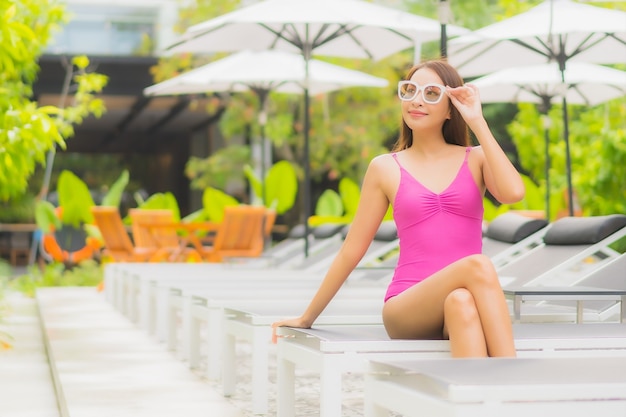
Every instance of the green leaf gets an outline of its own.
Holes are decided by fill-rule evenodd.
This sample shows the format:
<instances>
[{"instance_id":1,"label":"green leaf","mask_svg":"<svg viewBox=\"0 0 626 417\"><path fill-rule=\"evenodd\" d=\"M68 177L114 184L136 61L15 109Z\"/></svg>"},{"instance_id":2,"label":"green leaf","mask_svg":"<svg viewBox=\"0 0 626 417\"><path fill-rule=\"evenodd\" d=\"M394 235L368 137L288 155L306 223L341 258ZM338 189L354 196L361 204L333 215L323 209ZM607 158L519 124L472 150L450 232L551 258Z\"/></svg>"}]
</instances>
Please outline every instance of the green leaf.
<instances>
[{"instance_id":1,"label":"green leaf","mask_svg":"<svg viewBox=\"0 0 626 417\"><path fill-rule=\"evenodd\" d=\"M293 164L288 161L284 160L276 163L268 170L266 181L266 207L274 208L279 216L292 208L295 203L298 189L298 181L296 172Z\"/></svg>"},{"instance_id":2,"label":"green leaf","mask_svg":"<svg viewBox=\"0 0 626 417\"><path fill-rule=\"evenodd\" d=\"M62 219L63 223L78 227L84 223L93 223L93 218L90 209L95 204L86 183L69 170L63 170L59 177L57 185L57 191L59 198L59 206L63 207Z\"/></svg>"},{"instance_id":3,"label":"green leaf","mask_svg":"<svg viewBox=\"0 0 626 417\"><path fill-rule=\"evenodd\" d=\"M394 220L393 213L393 209L392 205L389 205L389 206L386 213L383 218L383 221L390 221Z\"/></svg>"},{"instance_id":4,"label":"green leaf","mask_svg":"<svg viewBox=\"0 0 626 417\"><path fill-rule=\"evenodd\" d=\"M49 233L53 231L61 228L61 220L57 216L55 212L55 208L49 201L41 200L36 203L35 208L35 220L38 227L41 230L45 233Z\"/></svg>"},{"instance_id":5,"label":"green leaf","mask_svg":"<svg viewBox=\"0 0 626 417\"><path fill-rule=\"evenodd\" d=\"M244 173L250 184L253 192L257 198L263 200L262 191L262 187L263 187L261 179L259 179L253 169L250 165L246 164L244 167Z\"/></svg>"},{"instance_id":6,"label":"green leaf","mask_svg":"<svg viewBox=\"0 0 626 417\"><path fill-rule=\"evenodd\" d=\"M156 193L152 195L144 202L137 208L144 209L164 209L171 210L176 221L180 219L180 211L179 206L175 197L171 192L167 192L163 193Z\"/></svg>"},{"instance_id":7,"label":"green leaf","mask_svg":"<svg viewBox=\"0 0 626 417\"><path fill-rule=\"evenodd\" d=\"M338 217L343 215L344 209L341 198L338 193L331 189L327 189L322 193L317 202L315 212L316 216L326 217L329 216L333 216Z\"/></svg>"},{"instance_id":8,"label":"green leaf","mask_svg":"<svg viewBox=\"0 0 626 417\"><path fill-rule=\"evenodd\" d=\"M117 179L104 197L102 201L102 206L108 206L119 207L121 202L122 197L124 190L128 184L129 180L129 174L128 170L124 170Z\"/></svg>"},{"instance_id":9,"label":"green leaf","mask_svg":"<svg viewBox=\"0 0 626 417\"><path fill-rule=\"evenodd\" d=\"M81 69L86 69L89 64L89 60L86 55L81 55L79 56L75 56L72 60L72 64Z\"/></svg>"},{"instance_id":10,"label":"green leaf","mask_svg":"<svg viewBox=\"0 0 626 417\"><path fill-rule=\"evenodd\" d=\"M359 185L354 181L349 178L342 178L339 183L338 189L342 200L345 211L346 217L353 218L356 213L361 193Z\"/></svg>"},{"instance_id":11,"label":"green leaf","mask_svg":"<svg viewBox=\"0 0 626 417\"><path fill-rule=\"evenodd\" d=\"M239 205L239 202L233 197L215 188L209 187L204 191L202 200L204 209L209 221L220 222L222 221L224 214L224 208L227 206Z\"/></svg>"},{"instance_id":12,"label":"green leaf","mask_svg":"<svg viewBox=\"0 0 626 417\"><path fill-rule=\"evenodd\" d=\"M201 208L189 214L181 219L184 222L200 222L209 221L209 220L204 209L202 208Z\"/></svg>"}]
</instances>

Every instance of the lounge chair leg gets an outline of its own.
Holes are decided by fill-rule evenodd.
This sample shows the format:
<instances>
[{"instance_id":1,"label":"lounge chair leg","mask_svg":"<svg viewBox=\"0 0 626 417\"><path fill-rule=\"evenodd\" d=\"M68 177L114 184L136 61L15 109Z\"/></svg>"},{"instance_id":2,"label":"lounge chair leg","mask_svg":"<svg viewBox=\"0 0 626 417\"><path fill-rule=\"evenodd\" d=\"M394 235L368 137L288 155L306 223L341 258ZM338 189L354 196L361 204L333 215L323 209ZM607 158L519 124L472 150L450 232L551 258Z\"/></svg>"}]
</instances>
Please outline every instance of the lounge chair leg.
<instances>
[{"instance_id":1,"label":"lounge chair leg","mask_svg":"<svg viewBox=\"0 0 626 417\"><path fill-rule=\"evenodd\" d=\"M271 338L271 334L268 334L268 329L258 325L254 330L253 334L252 349L252 409L255 414L266 414L268 409L269 381L268 382L269 352L269 345Z\"/></svg>"},{"instance_id":2,"label":"lounge chair leg","mask_svg":"<svg viewBox=\"0 0 626 417\"><path fill-rule=\"evenodd\" d=\"M576 303L576 321L578 324L582 324L584 320L583 315L583 301L579 300Z\"/></svg>"},{"instance_id":3,"label":"lounge chair leg","mask_svg":"<svg viewBox=\"0 0 626 417\"><path fill-rule=\"evenodd\" d=\"M284 359L281 351L285 346L285 340L279 337L277 344L277 400L277 417L290 417L294 415L295 409L295 367L294 363L288 360Z\"/></svg>"},{"instance_id":4,"label":"lounge chair leg","mask_svg":"<svg viewBox=\"0 0 626 417\"><path fill-rule=\"evenodd\" d=\"M206 324L207 350L207 364L206 375L209 380L218 380L222 375L221 363L223 344L223 310L214 308L209 310Z\"/></svg>"},{"instance_id":5,"label":"lounge chair leg","mask_svg":"<svg viewBox=\"0 0 626 417\"><path fill-rule=\"evenodd\" d=\"M322 368L320 372L320 383L321 387L320 398L320 417L329 417L341 415L342 403L342 377L341 372L337 370L338 368L337 364L331 363L334 361L324 360L322 363Z\"/></svg>"},{"instance_id":6,"label":"lounge chair leg","mask_svg":"<svg viewBox=\"0 0 626 417\"><path fill-rule=\"evenodd\" d=\"M223 337L223 344L222 367L222 376L223 396L230 396L235 393L236 378L235 374L236 370L236 339L234 335L225 333Z\"/></svg>"},{"instance_id":7,"label":"lounge chair leg","mask_svg":"<svg viewBox=\"0 0 626 417\"><path fill-rule=\"evenodd\" d=\"M189 326L189 331L187 349L188 362L190 369L195 369L199 367L200 363L200 342L201 322L197 318L193 316L189 318L190 323Z\"/></svg>"}]
</instances>

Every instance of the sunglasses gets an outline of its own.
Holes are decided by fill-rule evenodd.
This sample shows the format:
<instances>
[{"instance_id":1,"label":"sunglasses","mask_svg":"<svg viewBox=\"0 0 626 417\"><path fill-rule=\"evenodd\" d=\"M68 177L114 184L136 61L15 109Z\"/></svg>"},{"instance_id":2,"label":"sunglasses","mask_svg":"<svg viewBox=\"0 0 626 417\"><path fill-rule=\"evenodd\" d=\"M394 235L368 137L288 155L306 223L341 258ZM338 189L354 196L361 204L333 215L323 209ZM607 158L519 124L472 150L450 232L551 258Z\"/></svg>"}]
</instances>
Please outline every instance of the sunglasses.
<instances>
[{"instance_id":1,"label":"sunglasses","mask_svg":"<svg viewBox=\"0 0 626 417\"><path fill-rule=\"evenodd\" d=\"M430 104L436 104L441 101L442 98L446 89L445 86L435 83L431 83L421 86L413 81L403 80L398 83L398 97L403 101L411 101L416 98L420 91L422 92L422 97L424 102Z\"/></svg>"}]
</instances>

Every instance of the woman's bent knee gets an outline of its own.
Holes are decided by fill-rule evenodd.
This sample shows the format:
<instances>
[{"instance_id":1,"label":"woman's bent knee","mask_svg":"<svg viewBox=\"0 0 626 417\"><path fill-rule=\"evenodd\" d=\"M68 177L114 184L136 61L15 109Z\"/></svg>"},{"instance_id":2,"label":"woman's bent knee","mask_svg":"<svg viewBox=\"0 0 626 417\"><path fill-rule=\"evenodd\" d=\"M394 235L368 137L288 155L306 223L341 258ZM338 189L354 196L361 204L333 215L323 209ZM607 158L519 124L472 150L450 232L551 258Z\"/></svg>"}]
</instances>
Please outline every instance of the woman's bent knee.
<instances>
[{"instance_id":1,"label":"woman's bent knee","mask_svg":"<svg viewBox=\"0 0 626 417\"><path fill-rule=\"evenodd\" d=\"M460 288L451 292L446 298L444 302L444 313L445 321L449 323L452 320L457 321L461 321L465 323L469 323L479 319L479 315L474 298L470 291L464 288Z\"/></svg>"},{"instance_id":2,"label":"woman's bent knee","mask_svg":"<svg viewBox=\"0 0 626 417\"><path fill-rule=\"evenodd\" d=\"M473 284L481 283L490 286L499 285L498 277L494 266L490 258L481 254L477 254L475 255L471 255L463 259L467 272L467 276Z\"/></svg>"}]
</instances>

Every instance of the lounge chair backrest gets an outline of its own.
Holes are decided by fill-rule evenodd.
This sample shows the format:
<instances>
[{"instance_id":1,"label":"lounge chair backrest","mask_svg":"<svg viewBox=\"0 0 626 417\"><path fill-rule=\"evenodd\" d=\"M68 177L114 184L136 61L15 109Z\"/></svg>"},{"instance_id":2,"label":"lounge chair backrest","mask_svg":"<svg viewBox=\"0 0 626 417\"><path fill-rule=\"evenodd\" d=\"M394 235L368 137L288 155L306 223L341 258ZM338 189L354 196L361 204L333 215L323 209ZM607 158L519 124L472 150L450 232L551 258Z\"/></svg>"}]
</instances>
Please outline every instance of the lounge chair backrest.
<instances>
[{"instance_id":1,"label":"lounge chair backrest","mask_svg":"<svg viewBox=\"0 0 626 417\"><path fill-rule=\"evenodd\" d=\"M273 228L275 224L276 220L277 214L276 210L272 209L267 209L266 212L264 222L264 234L265 238L270 238L272 235Z\"/></svg>"},{"instance_id":2,"label":"lounge chair backrest","mask_svg":"<svg viewBox=\"0 0 626 417\"><path fill-rule=\"evenodd\" d=\"M248 251L252 254L261 254L263 249L263 224L266 213L266 208L258 206L239 205L225 207L224 217L216 234L214 244L214 250L219 253L225 251Z\"/></svg>"},{"instance_id":3,"label":"lounge chair backrest","mask_svg":"<svg viewBox=\"0 0 626 417\"><path fill-rule=\"evenodd\" d=\"M305 234L305 227L302 223L298 225L294 226L289 232L287 237L291 239L296 239L303 238Z\"/></svg>"},{"instance_id":4,"label":"lounge chair backrest","mask_svg":"<svg viewBox=\"0 0 626 417\"><path fill-rule=\"evenodd\" d=\"M173 211L168 209L129 209L129 215L132 221L131 225L135 247L140 248L147 248L176 247L179 245L179 237L173 225L175 220ZM165 227L155 227L162 224Z\"/></svg>"},{"instance_id":5,"label":"lounge chair backrest","mask_svg":"<svg viewBox=\"0 0 626 417\"><path fill-rule=\"evenodd\" d=\"M514 213L504 213L493 220L489 225L485 233L485 237L499 241L509 243L516 243L547 226L548 222L543 219L536 219L524 216Z\"/></svg>"},{"instance_id":6,"label":"lounge chair backrest","mask_svg":"<svg viewBox=\"0 0 626 417\"><path fill-rule=\"evenodd\" d=\"M117 207L97 206L92 206L91 210L96 225L99 229L104 241L105 249L109 251L114 258L116 254L124 254L129 257L133 252L133 244L122 221L119 211Z\"/></svg>"},{"instance_id":7,"label":"lounge chair backrest","mask_svg":"<svg viewBox=\"0 0 626 417\"><path fill-rule=\"evenodd\" d=\"M616 239L626 230L626 215L608 215L606 216L580 217L570 217L562 218L552 223L543 238L544 245L540 246L501 268L497 269L500 277L513 277L516 279L510 283L517 286L553 282L562 274L555 271L570 271L572 266L599 251ZM576 275L573 271L568 274L572 277Z\"/></svg>"},{"instance_id":8,"label":"lounge chair backrest","mask_svg":"<svg viewBox=\"0 0 626 417\"><path fill-rule=\"evenodd\" d=\"M335 235L341 231L341 229L345 227L345 224L338 224L331 223L325 224L320 225L313 229L312 234L317 239L322 239L330 237Z\"/></svg>"},{"instance_id":9,"label":"lounge chair backrest","mask_svg":"<svg viewBox=\"0 0 626 417\"><path fill-rule=\"evenodd\" d=\"M397 227L396 226L395 221L389 220L391 221L386 221L382 222L377 231L373 240L390 242L398 239Z\"/></svg>"},{"instance_id":10,"label":"lounge chair backrest","mask_svg":"<svg viewBox=\"0 0 626 417\"><path fill-rule=\"evenodd\" d=\"M547 245L585 245L597 243L626 226L626 215L620 214L614 214L610 215L585 217L566 217L555 221L544 237L544 243Z\"/></svg>"}]
</instances>

